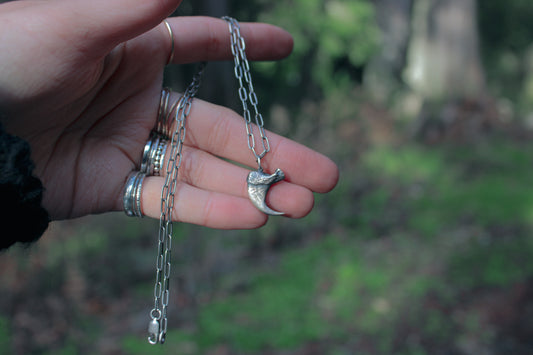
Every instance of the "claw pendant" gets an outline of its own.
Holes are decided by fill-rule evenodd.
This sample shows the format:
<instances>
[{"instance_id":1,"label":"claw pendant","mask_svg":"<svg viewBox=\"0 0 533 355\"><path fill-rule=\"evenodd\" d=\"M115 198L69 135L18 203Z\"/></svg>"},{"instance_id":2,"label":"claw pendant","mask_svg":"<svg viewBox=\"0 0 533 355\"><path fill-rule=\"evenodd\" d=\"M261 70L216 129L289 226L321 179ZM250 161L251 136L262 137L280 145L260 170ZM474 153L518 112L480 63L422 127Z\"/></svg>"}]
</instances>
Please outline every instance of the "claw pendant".
<instances>
[{"instance_id":1,"label":"claw pendant","mask_svg":"<svg viewBox=\"0 0 533 355\"><path fill-rule=\"evenodd\" d=\"M286 177L281 169L277 169L274 174L268 175L260 168L256 171L253 171L248 174L247 180L248 194L251 201L257 209L258 208L261 212L270 215L284 215L284 213L276 211L266 205L266 196L271 186L275 183L282 180Z\"/></svg>"}]
</instances>

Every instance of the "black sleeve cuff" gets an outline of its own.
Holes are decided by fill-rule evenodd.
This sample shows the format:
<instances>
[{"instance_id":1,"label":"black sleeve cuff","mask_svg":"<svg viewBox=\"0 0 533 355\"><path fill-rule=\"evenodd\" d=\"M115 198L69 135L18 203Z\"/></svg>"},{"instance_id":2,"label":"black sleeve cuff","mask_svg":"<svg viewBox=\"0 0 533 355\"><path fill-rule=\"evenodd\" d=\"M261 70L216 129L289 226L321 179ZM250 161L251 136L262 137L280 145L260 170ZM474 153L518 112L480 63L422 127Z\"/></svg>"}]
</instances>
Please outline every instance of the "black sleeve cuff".
<instances>
[{"instance_id":1,"label":"black sleeve cuff","mask_svg":"<svg viewBox=\"0 0 533 355\"><path fill-rule=\"evenodd\" d=\"M30 146L24 139L6 133L0 123L0 195L1 199L0 208L0 221L3 229L0 235L0 250L5 249L18 242L25 244L31 243L39 239L48 226L50 219L48 212L41 206L43 191L43 187L41 181L33 175L34 166L31 157Z\"/></svg>"}]
</instances>

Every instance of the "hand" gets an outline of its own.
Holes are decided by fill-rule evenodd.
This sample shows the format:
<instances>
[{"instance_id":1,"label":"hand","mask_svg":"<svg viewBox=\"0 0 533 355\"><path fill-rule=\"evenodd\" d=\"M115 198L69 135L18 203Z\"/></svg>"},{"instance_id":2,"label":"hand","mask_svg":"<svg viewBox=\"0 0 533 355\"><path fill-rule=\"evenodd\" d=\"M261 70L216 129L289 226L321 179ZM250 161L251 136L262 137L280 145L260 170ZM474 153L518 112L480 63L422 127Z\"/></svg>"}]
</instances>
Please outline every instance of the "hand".
<instances>
[{"instance_id":1,"label":"hand","mask_svg":"<svg viewBox=\"0 0 533 355\"><path fill-rule=\"evenodd\" d=\"M139 168L143 147L156 120L161 94L164 67L169 57L171 48L169 33L162 22L178 5L180 1L112 0L59 0L37 1L26 0L0 4L0 106L6 115L3 121L7 131L20 136L30 142L37 175L45 186L43 204L54 220L123 209L122 195L127 176L131 171ZM188 122L186 144L176 192L173 219L218 228L254 228L266 223L266 216L255 209L246 195L246 177L248 170L218 158L226 158L244 165L255 166L255 161L247 146L243 118L231 110L195 99ZM313 192L327 192L335 186L338 178L337 168L328 158L290 140L267 132L272 149L262 162L266 170L280 168L286 173L286 180L273 186L269 193L268 204L294 218L305 216L313 207ZM175 36L175 51L173 64L231 59L227 24L219 18L168 18ZM241 31L247 43L247 57L252 60L270 60L284 58L292 50L292 39L285 31L273 26L262 24L242 24ZM158 218L160 213L160 196L165 177L147 177L143 185L142 202L144 215ZM180 96L173 94L172 101Z\"/></svg>"}]
</instances>

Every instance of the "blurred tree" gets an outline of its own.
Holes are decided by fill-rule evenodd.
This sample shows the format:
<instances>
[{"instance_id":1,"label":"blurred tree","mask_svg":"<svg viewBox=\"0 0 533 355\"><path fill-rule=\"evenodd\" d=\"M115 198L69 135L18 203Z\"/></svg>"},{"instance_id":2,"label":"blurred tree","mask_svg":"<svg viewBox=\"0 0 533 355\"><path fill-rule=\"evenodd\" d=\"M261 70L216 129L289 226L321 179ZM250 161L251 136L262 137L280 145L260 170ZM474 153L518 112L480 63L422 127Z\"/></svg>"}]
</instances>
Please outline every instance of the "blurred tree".
<instances>
[{"instance_id":1,"label":"blurred tree","mask_svg":"<svg viewBox=\"0 0 533 355\"><path fill-rule=\"evenodd\" d=\"M532 117L533 107L533 46L531 45L533 36L533 28L530 21L533 16L533 4L528 0L509 0L504 2L496 0L484 0L478 2L479 24L483 59L487 72L487 79L491 92L515 104L515 117L520 115Z\"/></svg>"},{"instance_id":2,"label":"blurred tree","mask_svg":"<svg viewBox=\"0 0 533 355\"><path fill-rule=\"evenodd\" d=\"M287 96L293 101L308 97L315 99L343 85L362 81L363 68L377 48L378 30L375 21L374 7L369 0L291 0L283 2L269 2L261 0L263 7L258 20L275 24L287 29L294 36L295 44L293 53L289 60L282 62L281 66L265 65L261 68L264 74L281 78L276 83L278 87L287 87L290 91Z\"/></svg>"},{"instance_id":3,"label":"blurred tree","mask_svg":"<svg viewBox=\"0 0 533 355\"><path fill-rule=\"evenodd\" d=\"M273 2L265 0L244 1L240 0L200 0L195 2L183 2L176 14L181 15L232 16L242 22L257 21L274 24L286 29L293 35L295 44L294 51L288 59L278 62L252 63L252 75L262 111L267 112L273 103L280 104L291 109L299 110L301 100L319 100L343 87L349 88L363 81L363 69L377 49L379 34L375 19L374 7L371 0L290 0L282 2ZM239 111L240 107L236 93L236 85L231 61L221 63L210 63L202 80L210 85L202 85L199 96L212 102L228 106ZM170 85L178 87L192 75L190 68L169 68L166 78Z\"/></svg>"},{"instance_id":4,"label":"blurred tree","mask_svg":"<svg viewBox=\"0 0 533 355\"><path fill-rule=\"evenodd\" d=\"M443 140L470 140L490 128L497 121L495 105L486 92L485 71L481 61L476 0L415 0L412 15L412 29L407 56L407 64L404 74L405 81L423 102L415 130L416 134L425 141L432 142Z\"/></svg>"},{"instance_id":5,"label":"blurred tree","mask_svg":"<svg viewBox=\"0 0 533 355\"><path fill-rule=\"evenodd\" d=\"M408 56L408 64L406 70L406 80L412 88L426 99L437 101L446 100L450 98L476 98L484 94L485 87L484 72L480 58L479 49L479 39L477 21L477 12L475 0L416 0L412 20L412 33Z\"/></svg>"},{"instance_id":6,"label":"blurred tree","mask_svg":"<svg viewBox=\"0 0 533 355\"><path fill-rule=\"evenodd\" d=\"M374 99L385 104L394 91L402 88L403 84L403 72L406 65L407 57L407 50L411 34L411 20L413 4L413 0L372 0L375 7L377 24L381 32L380 41L380 50L372 57L365 70L364 81L365 87L370 93Z\"/></svg>"},{"instance_id":7,"label":"blurred tree","mask_svg":"<svg viewBox=\"0 0 533 355\"><path fill-rule=\"evenodd\" d=\"M481 40L481 46L486 59L490 60L499 54L511 51L520 54L524 52L530 46L533 35L533 28L530 23L533 16L533 4L528 0L509 0L504 2L497 0L484 0L478 2L479 24Z\"/></svg>"},{"instance_id":8,"label":"blurred tree","mask_svg":"<svg viewBox=\"0 0 533 355\"><path fill-rule=\"evenodd\" d=\"M413 0L373 0L375 8L377 23L382 33L381 40L381 48L383 60L386 62L389 69L396 77L400 78L403 70L406 64L406 58L407 46L410 36L410 23L413 5Z\"/></svg>"}]
</instances>

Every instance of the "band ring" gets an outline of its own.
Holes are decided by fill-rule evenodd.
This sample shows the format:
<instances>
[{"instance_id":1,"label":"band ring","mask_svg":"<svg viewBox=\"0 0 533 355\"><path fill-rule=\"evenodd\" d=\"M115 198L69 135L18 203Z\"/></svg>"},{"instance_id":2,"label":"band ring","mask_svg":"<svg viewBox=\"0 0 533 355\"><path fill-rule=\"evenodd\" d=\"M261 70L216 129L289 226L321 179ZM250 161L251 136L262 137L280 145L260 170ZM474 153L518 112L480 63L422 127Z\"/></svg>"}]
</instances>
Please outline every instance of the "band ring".
<instances>
[{"instance_id":1,"label":"band ring","mask_svg":"<svg viewBox=\"0 0 533 355\"><path fill-rule=\"evenodd\" d=\"M171 27L167 20L165 20L163 21L169 34L171 43L171 49L169 57L166 64L171 64L174 58L174 50L175 44L174 35Z\"/></svg>"},{"instance_id":2,"label":"band ring","mask_svg":"<svg viewBox=\"0 0 533 355\"><path fill-rule=\"evenodd\" d=\"M160 101L157 120L154 128L153 132L162 136L163 138L168 139L170 138L171 126L170 114L173 106L169 112L169 103L170 99L171 89L164 87L161 92Z\"/></svg>"},{"instance_id":3,"label":"band ring","mask_svg":"<svg viewBox=\"0 0 533 355\"><path fill-rule=\"evenodd\" d=\"M167 151L168 143L165 139L161 139L155 151L154 157L153 157L151 166L153 166L152 170L152 174L155 176L160 176L162 170L166 152Z\"/></svg>"},{"instance_id":4,"label":"band ring","mask_svg":"<svg viewBox=\"0 0 533 355\"><path fill-rule=\"evenodd\" d=\"M143 217L141 201L142 187L146 174L142 172L138 171L133 171L128 177L124 190L123 199L124 211L127 216L134 217Z\"/></svg>"},{"instance_id":5,"label":"band ring","mask_svg":"<svg viewBox=\"0 0 533 355\"><path fill-rule=\"evenodd\" d=\"M168 141L157 134L152 134L146 143L143 152L143 156L142 156L140 172L144 173L148 176L154 175L155 176L160 176L168 144Z\"/></svg>"}]
</instances>

